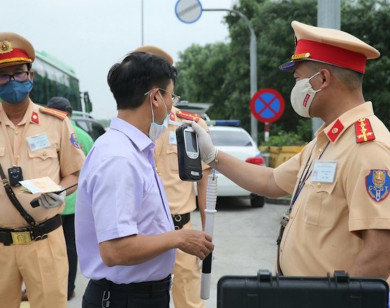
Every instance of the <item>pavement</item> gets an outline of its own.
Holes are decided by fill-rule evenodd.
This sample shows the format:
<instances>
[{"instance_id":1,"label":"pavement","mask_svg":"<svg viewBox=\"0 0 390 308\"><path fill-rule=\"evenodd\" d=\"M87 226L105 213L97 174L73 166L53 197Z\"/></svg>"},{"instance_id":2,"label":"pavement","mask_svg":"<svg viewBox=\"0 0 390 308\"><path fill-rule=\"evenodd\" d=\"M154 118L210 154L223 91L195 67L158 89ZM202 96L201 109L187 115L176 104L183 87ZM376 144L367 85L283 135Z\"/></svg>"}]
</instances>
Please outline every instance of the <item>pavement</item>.
<instances>
[{"instance_id":1,"label":"pavement","mask_svg":"<svg viewBox=\"0 0 390 308\"><path fill-rule=\"evenodd\" d=\"M267 199L264 208L251 208L247 199L229 198L218 199L213 238L215 249L213 255L213 260L211 278L210 298L204 301L206 308L215 308L217 305L217 285L218 281L222 276L229 275L245 275L256 276L258 269L267 269L274 273L274 268L276 253L276 246L275 241L278 235L280 219L287 208L286 201ZM72 300L68 301L68 308L80 308L83 294L89 280L83 276L79 269L76 280L76 295ZM190 217L195 229L201 229L200 222L199 212L195 211ZM26 308L30 307L28 302L24 302L20 307ZM175 307L171 298L171 308Z\"/></svg>"}]
</instances>

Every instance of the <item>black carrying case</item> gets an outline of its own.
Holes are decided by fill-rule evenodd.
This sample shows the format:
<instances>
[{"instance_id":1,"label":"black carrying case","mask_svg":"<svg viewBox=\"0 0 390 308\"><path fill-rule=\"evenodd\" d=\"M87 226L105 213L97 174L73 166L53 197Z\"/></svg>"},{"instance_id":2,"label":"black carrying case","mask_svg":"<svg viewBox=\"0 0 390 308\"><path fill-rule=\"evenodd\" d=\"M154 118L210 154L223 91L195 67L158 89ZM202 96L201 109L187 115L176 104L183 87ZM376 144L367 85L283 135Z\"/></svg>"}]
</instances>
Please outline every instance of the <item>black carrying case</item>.
<instances>
[{"instance_id":1,"label":"black carrying case","mask_svg":"<svg viewBox=\"0 0 390 308\"><path fill-rule=\"evenodd\" d=\"M385 280L378 278L351 278L343 271L335 271L334 276L320 277L274 276L267 270L259 270L256 276L224 276L219 279L217 287L217 308L312 308L340 308L344 307L353 308L388 308L389 287Z\"/></svg>"}]
</instances>

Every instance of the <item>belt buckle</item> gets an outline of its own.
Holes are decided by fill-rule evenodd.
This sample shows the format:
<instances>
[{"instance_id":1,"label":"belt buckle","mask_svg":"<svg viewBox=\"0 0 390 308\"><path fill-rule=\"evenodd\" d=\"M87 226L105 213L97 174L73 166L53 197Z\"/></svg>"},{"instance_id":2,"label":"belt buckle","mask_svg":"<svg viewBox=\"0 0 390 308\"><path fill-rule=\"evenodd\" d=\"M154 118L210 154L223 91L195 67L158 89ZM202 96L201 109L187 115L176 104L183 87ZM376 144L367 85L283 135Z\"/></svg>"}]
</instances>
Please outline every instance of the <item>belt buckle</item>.
<instances>
[{"instance_id":1,"label":"belt buckle","mask_svg":"<svg viewBox=\"0 0 390 308\"><path fill-rule=\"evenodd\" d=\"M21 245L28 244L32 241L31 236L29 231L19 231L21 232L15 231L11 231L11 234L14 246L15 245Z\"/></svg>"}]
</instances>

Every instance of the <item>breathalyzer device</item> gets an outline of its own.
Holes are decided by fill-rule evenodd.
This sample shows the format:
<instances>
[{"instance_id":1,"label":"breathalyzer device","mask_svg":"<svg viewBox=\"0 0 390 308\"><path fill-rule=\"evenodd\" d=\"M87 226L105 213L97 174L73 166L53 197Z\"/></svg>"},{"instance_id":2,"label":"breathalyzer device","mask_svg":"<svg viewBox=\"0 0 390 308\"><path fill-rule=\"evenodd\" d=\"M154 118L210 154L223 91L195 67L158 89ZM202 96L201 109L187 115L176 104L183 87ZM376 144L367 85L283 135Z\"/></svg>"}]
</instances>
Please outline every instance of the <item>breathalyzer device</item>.
<instances>
[{"instance_id":1,"label":"breathalyzer device","mask_svg":"<svg viewBox=\"0 0 390 308\"><path fill-rule=\"evenodd\" d=\"M190 126L185 124L177 128L176 132L177 146L178 156L179 176L181 180L186 181L199 181L202 177L202 172L201 161L198 143L197 135Z\"/></svg>"}]
</instances>

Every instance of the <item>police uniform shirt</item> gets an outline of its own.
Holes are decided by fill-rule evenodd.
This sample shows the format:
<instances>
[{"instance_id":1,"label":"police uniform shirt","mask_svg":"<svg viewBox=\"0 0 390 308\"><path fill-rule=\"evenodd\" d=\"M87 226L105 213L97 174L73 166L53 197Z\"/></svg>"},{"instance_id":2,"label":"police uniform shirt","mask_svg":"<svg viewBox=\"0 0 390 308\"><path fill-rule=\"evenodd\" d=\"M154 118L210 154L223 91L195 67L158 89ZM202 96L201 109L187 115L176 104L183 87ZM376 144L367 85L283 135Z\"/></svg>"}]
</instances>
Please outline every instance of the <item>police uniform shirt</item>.
<instances>
[{"instance_id":1,"label":"police uniform shirt","mask_svg":"<svg viewBox=\"0 0 390 308\"><path fill-rule=\"evenodd\" d=\"M176 134L175 132L178 127L177 125L169 124L168 129L157 141L156 139L155 157L157 172L162 180L168 199L171 212L173 215L178 214L183 214L191 212L196 209L196 202L195 193L193 187L194 183L190 181L182 181L179 177L178 162L177 149ZM185 119L179 117L178 115L179 109L172 107L169 123L175 122L182 123ZM203 119L199 118L198 124L206 130L208 130L207 125ZM202 162L202 170L211 168Z\"/></svg>"},{"instance_id":2,"label":"police uniform shirt","mask_svg":"<svg viewBox=\"0 0 390 308\"><path fill-rule=\"evenodd\" d=\"M280 257L281 269L285 275L306 275L313 276L331 274L336 270L349 270L364 244L360 236L360 230L375 229L390 229L390 205L389 188L390 152L390 133L380 120L374 115L371 102L367 102L345 113L327 127L319 129L314 140L307 145L300 153L274 170L275 180L279 187L291 194L297 188L297 184L303 173L307 162L312 160L311 171L316 161L329 162L329 166L336 166L333 181L313 181L313 171L306 181L292 209L290 220L285 230L280 248ZM315 178L320 178L316 173Z\"/></svg>"},{"instance_id":3,"label":"police uniform shirt","mask_svg":"<svg viewBox=\"0 0 390 308\"><path fill-rule=\"evenodd\" d=\"M14 154L17 160L17 165L21 166L24 180L49 176L54 182L59 183L61 178L80 170L85 158L84 154L81 150L70 122L65 116L62 120L50 114L43 113L40 106L31 102L22 120L18 125L14 125L8 118L0 105L0 122L4 120L4 122ZM16 209L8 197L3 186L0 189L0 227L5 228L18 228L29 225ZM38 222L44 221L62 212L63 206L50 209L40 207L32 208L30 204L31 200L39 195L22 193L22 186L17 187L13 187L14 193L27 212ZM8 169L13 166L3 129L1 126L0 141L0 162L7 178L8 178ZM41 141L29 143L27 139L34 136ZM24 133L24 128L28 122L28 129Z\"/></svg>"}]
</instances>

